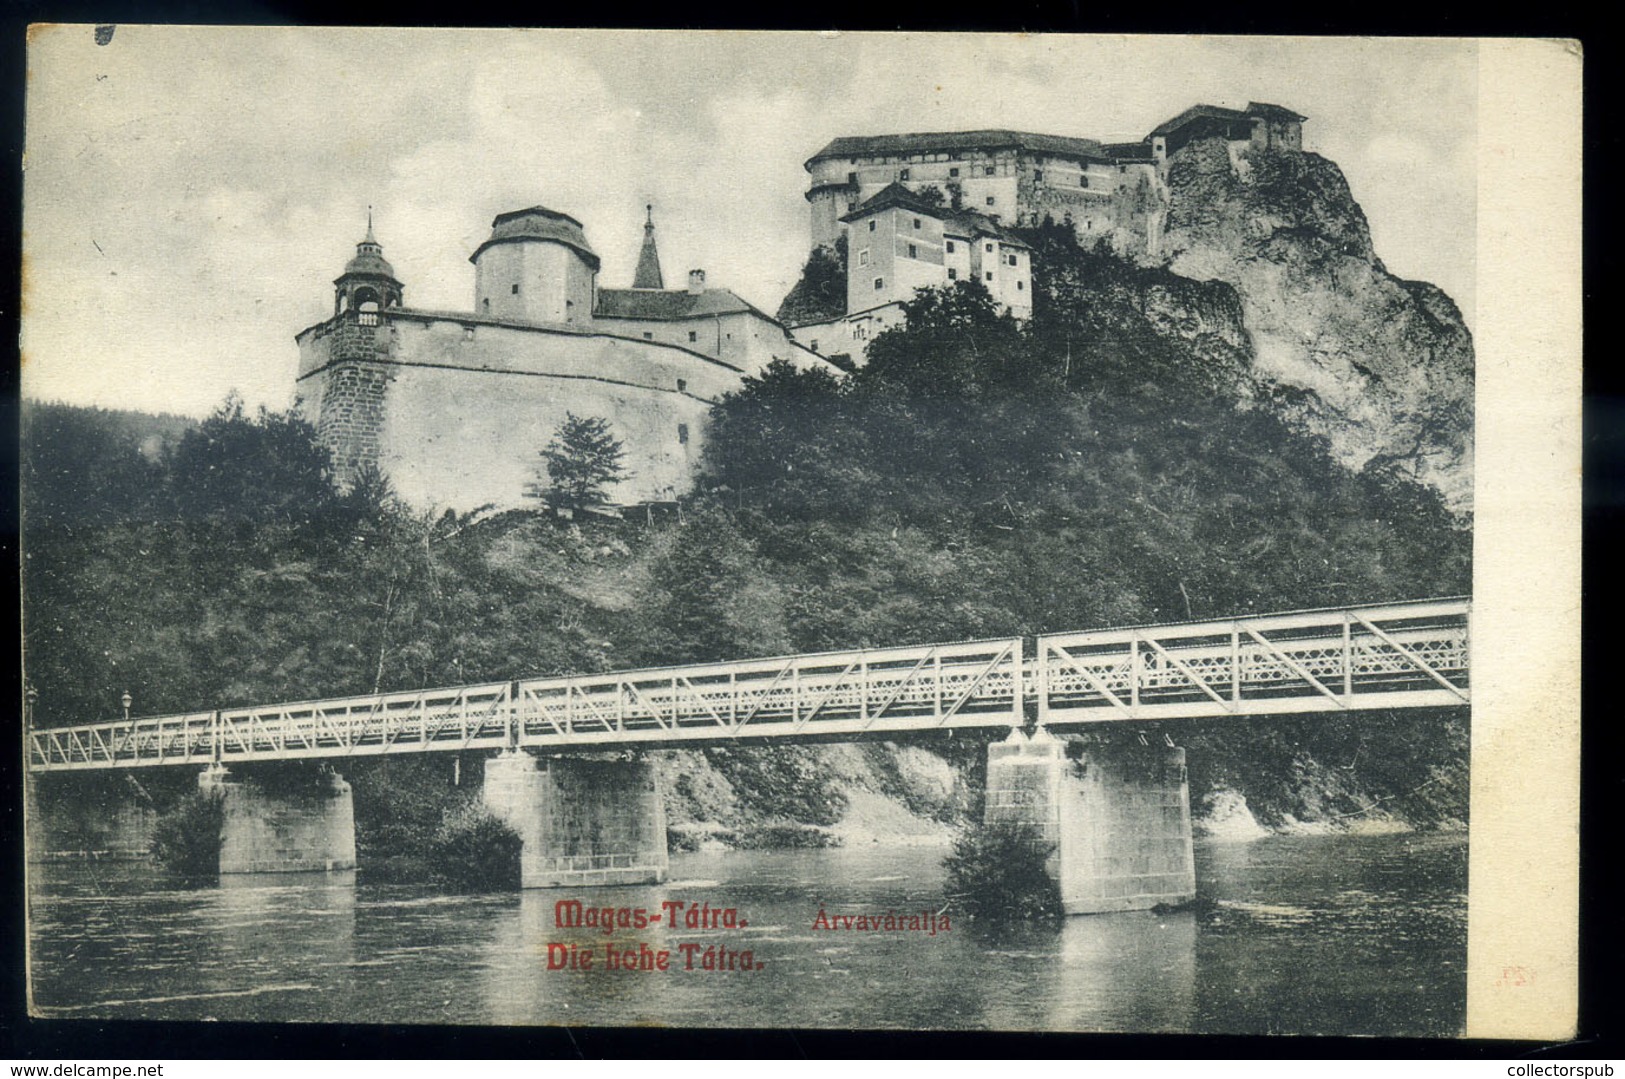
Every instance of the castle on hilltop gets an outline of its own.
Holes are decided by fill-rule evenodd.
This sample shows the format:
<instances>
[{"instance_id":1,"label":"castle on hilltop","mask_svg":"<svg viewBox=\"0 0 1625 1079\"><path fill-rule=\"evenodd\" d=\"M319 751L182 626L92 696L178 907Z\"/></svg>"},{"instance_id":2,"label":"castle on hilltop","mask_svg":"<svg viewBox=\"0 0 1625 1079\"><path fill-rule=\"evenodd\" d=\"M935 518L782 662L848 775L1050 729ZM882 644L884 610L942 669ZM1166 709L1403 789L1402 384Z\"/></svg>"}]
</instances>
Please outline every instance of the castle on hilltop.
<instances>
[{"instance_id":1,"label":"castle on hilltop","mask_svg":"<svg viewBox=\"0 0 1625 1079\"><path fill-rule=\"evenodd\" d=\"M408 502L464 508L517 505L538 482L539 452L569 413L609 418L632 474L607 494L619 504L672 501L691 486L711 405L775 359L834 371L827 360L793 342L782 325L728 289L708 286L704 270L692 270L684 288L665 289L650 211L632 288L604 288L597 283L600 262L577 219L542 206L497 214L490 235L469 257L475 268L474 309L458 313L406 307L403 286L369 228L335 285L334 315L297 333L299 406L333 456L338 481L347 485L367 466L377 467Z\"/></svg>"},{"instance_id":2,"label":"castle on hilltop","mask_svg":"<svg viewBox=\"0 0 1625 1079\"><path fill-rule=\"evenodd\" d=\"M861 364L870 338L902 319L902 305L920 288L970 279L981 281L1001 308L1020 320L1032 314L1030 250L1008 227L1032 227L1047 218L1070 224L1080 244L1103 243L1129 257L1159 257L1168 201L1167 175L1170 156L1198 138L1223 138L1236 168L1245 168L1244 150L1301 151L1303 116L1278 105L1252 102L1243 110L1197 104L1155 128L1140 142L1122 143L1003 130L845 137L833 140L805 163L812 247L829 249L846 238L846 308L793 321L791 335L811 350Z\"/></svg>"},{"instance_id":3,"label":"castle on hilltop","mask_svg":"<svg viewBox=\"0 0 1625 1079\"><path fill-rule=\"evenodd\" d=\"M577 218L539 205L500 214L470 258L475 270L473 309L459 312L412 308L371 227L334 285L333 315L299 332L298 405L333 455L337 479L347 485L367 468L378 468L409 503L464 508L518 505L539 482L540 453L568 414L608 418L633 473L607 494L622 505L675 500L692 486L712 404L778 359L802 369L840 370L862 362L871 337L904 321L903 306L922 287L979 280L1000 307L1019 320L1032 315L1033 252L1014 230L1050 219L1070 223L1080 243L1102 242L1133 258L1160 255L1170 157L1195 139L1224 139L1236 169L1246 171L1248 150L1300 151L1302 116L1280 106L1253 102L1243 111L1199 104L1157 127L1139 143L1117 143L1003 130L836 138L806 162L812 246L832 250L846 238L845 295L827 310L783 324L693 269L683 288L665 288L650 208L631 288L600 287L600 261Z\"/></svg>"}]
</instances>

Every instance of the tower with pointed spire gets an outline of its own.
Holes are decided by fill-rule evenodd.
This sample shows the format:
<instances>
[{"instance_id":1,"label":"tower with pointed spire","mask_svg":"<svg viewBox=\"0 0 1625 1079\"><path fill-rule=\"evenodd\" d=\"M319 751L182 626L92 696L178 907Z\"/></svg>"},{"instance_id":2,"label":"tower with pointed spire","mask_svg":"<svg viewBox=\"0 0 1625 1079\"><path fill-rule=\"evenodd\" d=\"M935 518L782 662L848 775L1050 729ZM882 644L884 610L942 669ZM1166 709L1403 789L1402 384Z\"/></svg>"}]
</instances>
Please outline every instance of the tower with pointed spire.
<instances>
[{"instance_id":1,"label":"tower with pointed spire","mask_svg":"<svg viewBox=\"0 0 1625 1079\"><path fill-rule=\"evenodd\" d=\"M644 226L644 236L632 287L636 289L663 289L664 285L655 238L655 228L652 221L652 204L646 206L646 222Z\"/></svg>"},{"instance_id":2,"label":"tower with pointed spire","mask_svg":"<svg viewBox=\"0 0 1625 1079\"><path fill-rule=\"evenodd\" d=\"M366 237L357 245L356 255L347 264L342 274L335 281L335 315L360 311L403 307L403 285L394 275L393 267L384 259L381 245L376 240L373 229L372 210L369 206Z\"/></svg>"}]
</instances>

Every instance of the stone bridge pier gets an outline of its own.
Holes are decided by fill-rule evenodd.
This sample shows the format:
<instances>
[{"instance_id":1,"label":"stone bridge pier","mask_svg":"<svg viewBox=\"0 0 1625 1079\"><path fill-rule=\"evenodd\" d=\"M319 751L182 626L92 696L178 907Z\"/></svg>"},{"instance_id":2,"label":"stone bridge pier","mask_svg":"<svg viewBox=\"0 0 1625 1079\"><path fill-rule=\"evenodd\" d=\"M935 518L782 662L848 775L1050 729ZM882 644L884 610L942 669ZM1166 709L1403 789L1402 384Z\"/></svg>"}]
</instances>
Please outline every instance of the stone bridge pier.
<instances>
[{"instance_id":1,"label":"stone bridge pier","mask_svg":"<svg viewBox=\"0 0 1625 1079\"><path fill-rule=\"evenodd\" d=\"M144 785L127 773L84 773L64 776L27 775L24 780L24 819L28 860L40 862L77 859L130 859L148 856L158 812Z\"/></svg>"},{"instance_id":2,"label":"stone bridge pier","mask_svg":"<svg viewBox=\"0 0 1625 1079\"><path fill-rule=\"evenodd\" d=\"M483 800L489 810L509 823L522 838L521 887L528 888L665 883L668 873L666 822L659 774L650 759L625 753L539 757L512 749L486 761Z\"/></svg>"},{"instance_id":3,"label":"stone bridge pier","mask_svg":"<svg viewBox=\"0 0 1625 1079\"><path fill-rule=\"evenodd\" d=\"M1059 884L1065 914L1084 914L1148 909L1160 905L1178 906L1193 901L1196 892L1185 749L1158 744L1145 745L1132 735L1117 744L1091 744L1072 748L1040 727L1031 737L1016 729L1006 740L989 745L984 822L1017 821L1034 824L1053 849L1047 868Z\"/></svg>"},{"instance_id":4,"label":"stone bridge pier","mask_svg":"<svg viewBox=\"0 0 1625 1079\"><path fill-rule=\"evenodd\" d=\"M250 776L239 776L216 764L198 776L199 791L219 794L222 800L220 874L301 872L355 869L356 853L353 799L350 785L339 775L326 770L291 781L270 782Z\"/></svg>"}]
</instances>

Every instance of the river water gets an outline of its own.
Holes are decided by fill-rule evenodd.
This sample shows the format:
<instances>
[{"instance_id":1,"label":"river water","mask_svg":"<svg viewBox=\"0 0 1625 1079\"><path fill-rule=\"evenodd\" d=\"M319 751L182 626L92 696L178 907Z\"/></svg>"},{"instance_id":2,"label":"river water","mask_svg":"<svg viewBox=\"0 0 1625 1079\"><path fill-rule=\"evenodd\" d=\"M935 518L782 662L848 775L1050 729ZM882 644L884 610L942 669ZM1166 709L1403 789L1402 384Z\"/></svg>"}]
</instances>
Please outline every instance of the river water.
<instances>
[{"instance_id":1,"label":"river water","mask_svg":"<svg viewBox=\"0 0 1625 1079\"><path fill-rule=\"evenodd\" d=\"M1275 837L1244 843L1198 842L1199 910L1085 916L988 935L949 915L948 931L814 930L819 914L915 913L943 907L942 851L929 847L675 854L665 886L456 896L404 885L357 885L352 874L230 877L219 888L180 890L142 862L30 866L32 984L36 1011L46 1016L139 1019L687 1026L1427 1035L1459 1034L1465 1010L1466 837L1391 835ZM658 926L602 932L556 927L554 906L561 898L661 912L664 901L735 909L746 925L734 930ZM639 943L672 953L668 971L605 970L604 947ZM751 953L750 971L685 970L684 943L701 969L706 945ZM548 969L549 944L587 948L596 954L594 969Z\"/></svg>"}]
</instances>

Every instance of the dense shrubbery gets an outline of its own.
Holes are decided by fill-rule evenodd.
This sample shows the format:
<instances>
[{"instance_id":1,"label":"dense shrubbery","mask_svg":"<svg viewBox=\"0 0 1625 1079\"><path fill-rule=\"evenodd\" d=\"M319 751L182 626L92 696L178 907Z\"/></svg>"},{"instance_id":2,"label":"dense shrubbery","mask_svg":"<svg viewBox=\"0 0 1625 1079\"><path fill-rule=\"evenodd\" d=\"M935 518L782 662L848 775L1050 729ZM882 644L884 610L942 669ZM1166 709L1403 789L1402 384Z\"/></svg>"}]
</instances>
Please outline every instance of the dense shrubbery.
<instances>
[{"instance_id":1,"label":"dense shrubbery","mask_svg":"<svg viewBox=\"0 0 1625 1079\"><path fill-rule=\"evenodd\" d=\"M517 888L520 881L520 856L523 841L510 825L483 808L469 806L447 816L433 836L429 849L434 876L443 883L461 891L488 891Z\"/></svg>"},{"instance_id":2,"label":"dense shrubbery","mask_svg":"<svg viewBox=\"0 0 1625 1079\"><path fill-rule=\"evenodd\" d=\"M947 873L945 889L955 909L963 909L975 918L991 921L1023 920L1058 917L1062 911L1059 888L1044 867L1053 848L1031 824L1007 821L969 826L960 833L944 863Z\"/></svg>"},{"instance_id":3,"label":"dense shrubbery","mask_svg":"<svg viewBox=\"0 0 1625 1079\"><path fill-rule=\"evenodd\" d=\"M170 872L185 878L206 881L218 876L223 820L223 798L219 791L197 791L185 797L171 809L158 817L154 827L152 853L159 863Z\"/></svg>"}]
</instances>

